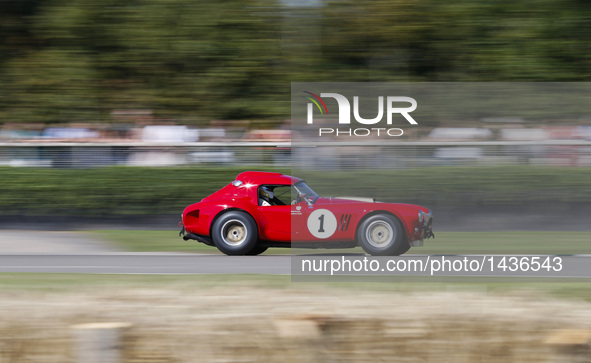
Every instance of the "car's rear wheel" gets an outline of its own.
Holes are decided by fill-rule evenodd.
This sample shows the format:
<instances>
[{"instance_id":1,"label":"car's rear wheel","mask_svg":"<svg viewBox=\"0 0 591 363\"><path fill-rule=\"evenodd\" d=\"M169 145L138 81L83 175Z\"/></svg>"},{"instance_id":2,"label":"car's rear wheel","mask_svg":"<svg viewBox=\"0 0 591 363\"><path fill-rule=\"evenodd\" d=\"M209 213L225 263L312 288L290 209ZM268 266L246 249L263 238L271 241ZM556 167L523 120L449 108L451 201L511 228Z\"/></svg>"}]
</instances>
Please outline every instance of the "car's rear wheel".
<instances>
[{"instance_id":1,"label":"car's rear wheel","mask_svg":"<svg viewBox=\"0 0 591 363\"><path fill-rule=\"evenodd\" d=\"M384 214L376 214L364 220L359 227L357 237L360 245L369 254L378 256L393 255L400 255L408 250L406 240L401 223L394 217Z\"/></svg>"},{"instance_id":2,"label":"car's rear wheel","mask_svg":"<svg viewBox=\"0 0 591 363\"><path fill-rule=\"evenodd\" d=\"M248 254L255 248L258 241L258 230L255 222L249 214L238 211L232 211L224 214L217 219L212 228L212 238L216 247L222 252L228 255L244 255Z\"/></svg>"}]
</instances>

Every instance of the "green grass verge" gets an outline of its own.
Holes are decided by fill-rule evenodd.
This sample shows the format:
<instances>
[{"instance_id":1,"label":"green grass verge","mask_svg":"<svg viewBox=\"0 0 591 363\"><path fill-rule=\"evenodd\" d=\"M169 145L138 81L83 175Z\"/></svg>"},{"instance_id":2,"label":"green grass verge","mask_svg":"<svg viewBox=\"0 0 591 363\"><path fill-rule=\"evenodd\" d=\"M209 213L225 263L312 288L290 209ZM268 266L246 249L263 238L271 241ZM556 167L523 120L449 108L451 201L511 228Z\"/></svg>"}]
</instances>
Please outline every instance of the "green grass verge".
<instances>
[{"instance_id":1,"label":"green grass verge","mask_svg":"<svg viewBox=\"0 0 591 363\"><path fill-rule=\"evenodd\" d=\"M203 290L223 288L243 288L247 287L263 289L294 290L300 293L312 293L316 290L395 293L428 293L438 291L461 291L468 292L472 291L503 294L516 292L561 298L591 301L591 280L556 279L552 281L520 280L508 278L501 281L490 281L480 278L470 278L454 279L448 278L416 279L409 277L401 277L378 282L292 282L290 276L256 275L148 275L70 274L8 273L0 273L0 293L23 292L62 293L90 293L103 290L123 289L127 290L153 288L176 290Z\"/></svg>"},{"instance_id":2,"label":"green grass verge","mask_svg":"<svg viewBox=\"0 0 591 363\"><path fill-rule=\"evenodd\" d=\"M591 232L529 232L520 231L516 232L442 232L436 233L436 240L426 240L423 247L411 249L410 253L433 254L591 254Z\"/></svg>"},{"instance_id":3,"label":"green grass verge","mask_svg":"<svg viewBox=\"0 0 591 363\"><path fill-rule=\"evenodd\" d=\"M591 254L591 232L436 232L436 239L426 240L423 247L412 248L408 253L415 254ZM183 241L175 231L158 231L106 230L87 232L95 237L106 241L128 251L144 252L149 251L179 251L201 253L219 253L217 249L194 241ZM342 250L328 250L324 249L310 250L294 250L293 253L333 253L338 251L347 253L362 252L361 248ZM291 254L291 249L273 248L264 254Z\"/></svg>"},{"instance_id":4,"label":"green grass verge","mask_svg":"<svg viewBox=\"0 0 591 363\"><path fill-rule=\"evenodd\" d=\"M94 290L104 288L165 287L175 283L178 288L187 285L198 285L200 289L207 289L232 284L239 284L248 282L254 286L259 286L283 288L291 284L290 276L264 275L153 275L148 274L136 275L112 274L76 274L54 273L0 273L0 290L27 290L50 291L67 291Z\"/></svg>"},{"instance_id":5,"label":"green grass verge","mask_svg":"<svg viewBox=\"0 0 591 363\"><path fill-rule=\"evenodd\" d=\"M87 232L90 236L104 241L114 245L117 247L126 251L139 252L186 252L209 253L218 253L217 249L195 241L185 241L179 236L178 231L160 231L138 230L99 230Z\"/></svg>"}]
</instances>

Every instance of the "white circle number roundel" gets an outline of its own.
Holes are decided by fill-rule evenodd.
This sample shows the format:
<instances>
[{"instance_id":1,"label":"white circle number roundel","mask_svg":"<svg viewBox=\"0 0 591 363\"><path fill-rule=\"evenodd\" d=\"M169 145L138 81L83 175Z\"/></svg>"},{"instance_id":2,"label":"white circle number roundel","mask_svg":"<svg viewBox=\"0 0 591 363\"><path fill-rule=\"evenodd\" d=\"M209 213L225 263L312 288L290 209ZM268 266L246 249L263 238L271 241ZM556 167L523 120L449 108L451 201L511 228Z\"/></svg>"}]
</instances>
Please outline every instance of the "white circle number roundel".
<instances>
[{"instance_id":1,"label":"white circle number roundel","mask_svg":"<svg viewBox=\"0 0 591 363\"><path fill-rule=\"evenodd\" d=\"M307 220L307 225L308 229L313 236L317 238L322 239L328 238L333 235L337 228L337 220L334 214L330 211L326 209L319 209L312 212L309 216Z\"/></svg>"}]
</instances>

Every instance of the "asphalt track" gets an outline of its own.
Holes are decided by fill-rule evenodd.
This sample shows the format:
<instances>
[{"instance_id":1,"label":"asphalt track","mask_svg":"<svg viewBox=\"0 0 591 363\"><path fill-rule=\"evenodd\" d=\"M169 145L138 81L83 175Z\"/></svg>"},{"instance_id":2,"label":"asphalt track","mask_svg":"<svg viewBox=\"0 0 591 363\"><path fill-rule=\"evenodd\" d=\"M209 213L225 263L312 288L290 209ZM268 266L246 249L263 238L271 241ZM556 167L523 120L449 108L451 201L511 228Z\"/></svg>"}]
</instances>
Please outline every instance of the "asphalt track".
<instances>
[{"instance_id":1,"label":"asphalt track","mask_svg":"<svg viewBox=\"0 0 591 363\"><path fill-rule=\"evenodd\" d=\"M0 272L68 273L121 274L270 274L283 275L291 273L291 256L287 255L277 256L235 256L173 253L97 253L89 255L41 254L6 254L0 255Z\"/></svg>"},{"instance_id":2,"label":"asphalt track","mask_svg":"<svg viewBox=\"0 0 591 363\"><path fill-rule=\"evenodd\" d=\"M85 233L62 231L0 230L0 272L76 273L131 274L290 274L291 259L289 255L279 256L268 255L256 256L228 256L217 254L169 253L163 252L127 252L107 243L90 237Z\"/></svg>"},{"instance_id":3,"label":"asphalt track","mask_svg":"<svg viewBox=\"0 0 591 363\"><path fill-rule=\"evenodd\" d=\"M0 272L9 273L76 273L99 274L249 274L288 275L292 273L291 266L294 261L290 255L230 256L214 254L151 252L131 252L121 251L109 244L90 238L84 234L73 232L39 232L7 230L0 230ZM591 277L589 270L588 255L571 256L569 263L570 269L567 276L576 277ZM314 253L304 255L312 258L317 257L321 258L338 256L325 249ZM359 253L347 253L346 256L365 256ZM404 257L426 257L411 254Z\"/></svg>"},{"instance_id":4,"label":"asphalt track","mask_svg":"<svg viewBox=\"0 0 591 363\"><path fill-rule=\"evenodd\" d=\"M230 256L223 255L205 254L132 252L114 252L116 253L74 254L0 254L0 273L70 273L93 274L150 274L161 275L184 274L239 274L290 275L292 262L299 263L290 255ZM519 272L506 274L500 270L452 273L448 271L437 275L446 276L519 277L560 277L587 278L591 277L589 269L589 255L565 255L560 257L564 262L564 272ZM475 255L453 255L441 256L405 255L404 257L418 259L427 257L455 259ZM305 254L306 259L319 258L323 260L341 255L326 253ZM428 276L428 271L407 271L393 275ZM345 255L359 257L365 255L351 253ZM502 255L488 255L484 257L495 256L501 259Z\"/></svg>"}]
</instances>

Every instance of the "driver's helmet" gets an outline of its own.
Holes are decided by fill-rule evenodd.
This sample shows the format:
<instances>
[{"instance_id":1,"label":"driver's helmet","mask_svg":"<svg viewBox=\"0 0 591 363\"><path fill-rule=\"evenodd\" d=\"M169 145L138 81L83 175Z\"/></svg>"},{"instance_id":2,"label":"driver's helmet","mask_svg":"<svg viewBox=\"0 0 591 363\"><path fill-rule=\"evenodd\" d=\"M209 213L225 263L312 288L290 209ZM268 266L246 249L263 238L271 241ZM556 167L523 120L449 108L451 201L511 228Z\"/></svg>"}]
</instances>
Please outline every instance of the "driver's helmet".
<instances>
[{"instance_id":1,"label":"driver's helmet","mask_svg":"<svg viewBox=\"0 0 591 363\"><path fill-rule=\"evenodd\" d=\"M262 198L269 202L274 198L274 193L267 187L261 187L261 191L260 193Z\"/></svg>"}]
</instances>

